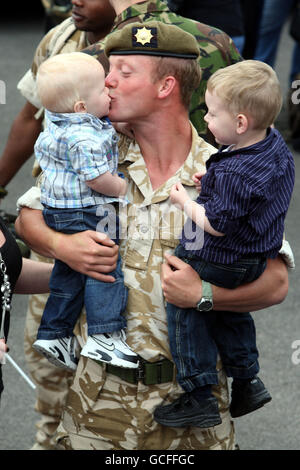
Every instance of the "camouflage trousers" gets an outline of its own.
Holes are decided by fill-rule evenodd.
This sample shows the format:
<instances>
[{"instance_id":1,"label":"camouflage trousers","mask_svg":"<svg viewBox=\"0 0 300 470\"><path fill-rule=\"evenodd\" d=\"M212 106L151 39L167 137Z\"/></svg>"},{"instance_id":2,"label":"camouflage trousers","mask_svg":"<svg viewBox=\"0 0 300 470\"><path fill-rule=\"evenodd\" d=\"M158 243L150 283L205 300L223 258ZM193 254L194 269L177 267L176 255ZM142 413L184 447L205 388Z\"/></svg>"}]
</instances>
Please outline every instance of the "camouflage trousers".
<instances>
[{"instance_id":1,"label":"camouflage trousers","mask_svg":"<svg viewBox=\"0 0 300 470\"><path fill-rule=\"evenodd\" d=\"M58 429L58 442L68 450L200 450L232 450L236 449L234 428L228 412L228 392L225 384L227 380L222 370L218 377L222 382L222 387L215 386L214 393L219 400L222 424L213 428L203 429L194 427L184 428L174 428L164 427L153 421L153 412L156 406L161 404L162 400L171 401L178 397L182 391L175 381L157 385L146 386L140 380L137 385L129 383L112 374L107 373L105 367L98 364L92 360L81 357L73 383L65 405L62 421Z\"/></svg>"},{"instance_id":2,"label":"camouflage trousers","mask_svg":"<svg viewBox=\"0 0 300 470\"><path fill-rule=\"evenodd\" d=\"M36 400L35 409L40 415L40 419L36 424L37 428L36 441L32 450L47 450L59 448L53 439L58 425L61 419L63 405L71 383L73 379L73 374L53 366L49 361L34 350L32 345L36 339L37 332L48 295L44 294L30 296L26 320L24 344L27 367L36 386ZM51 261L32 253L31 258L36 260Z\"/></svg>"},{"instance_id":3,"label":"camouflage trousers","mask_svg":"<svg viewBox=\"0 0 300 470\"><path fill-rule=\"evenodd\" d=\"M36 410L41 416L37 424L36 442L33 449L98 450L155 450L232 450L236 449L234 428L228 410L229 397L226 377L222 369L219 372L219 386L214 387L214 393L219 401L222 424L213 428L206 429L194 428L169 428L161 426L153 420L153 410L165 400L166 402L175 400L182 391L174 378L173 382L148 386L141 383L131 384L113 375L107 373L104 367L89 359L81 357L75 376L54 366L46 359L31 348L35 340L43 311L48 295L34 295L30 297L26 321L25 340L25 352L28 369L37 387ZM76 327L75 332L81 344L86 336L86 326L84 313ZM32 258L45 261L45 259L33 253Z\"/></svg>"}]
</instances>

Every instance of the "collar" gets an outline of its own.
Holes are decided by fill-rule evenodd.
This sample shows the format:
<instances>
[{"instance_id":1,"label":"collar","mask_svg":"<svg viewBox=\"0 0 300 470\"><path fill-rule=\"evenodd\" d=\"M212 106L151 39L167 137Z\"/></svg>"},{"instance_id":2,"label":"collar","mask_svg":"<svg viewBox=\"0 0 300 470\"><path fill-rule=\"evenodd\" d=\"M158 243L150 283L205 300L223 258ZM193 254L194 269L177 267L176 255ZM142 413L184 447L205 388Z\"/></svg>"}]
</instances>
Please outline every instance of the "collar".
<instances>
[{"instance_id":1,"label":"collar","mask_svg":"<svg viewBox=\"0 0 300 470\"><path fill-rule=\"evenodd\" d=\"M103 129L107 128L112 126L112 125L108 117L101 118L101 119L91 114L87 113L60 113L52 112L48 110L45 110L45 116L47 120L56 125L61 127L68 126L71 124L77 124L81 125L86 123L95 127Z\"/></svg>"},{"instance_id":2,"label":"collar","mask_svg":"<svg viewBox=\"0 0 300 470\"><path fill-rule=\"evenodd\" d=\"M157 203L168 198L170 190L173 184L179 180L183 185L190 186L194 186L192 179L192 175L198 171L205 171L205 163L213 152L217 151L214 147L204 141L198 134L191 123L192 133L192 143L190 151L185 161L175 174L160 187L153 191L145 166L144 160L137 142L128 138L121 138L119 148L120 152L119 159L119 163L124 164L128 164L127 169L132 179L143 195L145 199L143 205Z\"/></svg>"},{"instance_id":3,"label":"collar","mask_svg":"<svg viewBox=\"0 0 300 470\"><path fill-rule=\"evenodd\" d=\"M278 131L273 128L268 128L266 137L262 140L256 143L249 146L237 149L223 146L219 149L219 151L213 154L209 159L206 164L207 170L212 163L217 163L223 160L237 156L243 155L248 156L246 155L252 154L258 151L263 152L267 150L274 143L274 139L277 139L278 135Z\"/></svg>"}]
</instances>

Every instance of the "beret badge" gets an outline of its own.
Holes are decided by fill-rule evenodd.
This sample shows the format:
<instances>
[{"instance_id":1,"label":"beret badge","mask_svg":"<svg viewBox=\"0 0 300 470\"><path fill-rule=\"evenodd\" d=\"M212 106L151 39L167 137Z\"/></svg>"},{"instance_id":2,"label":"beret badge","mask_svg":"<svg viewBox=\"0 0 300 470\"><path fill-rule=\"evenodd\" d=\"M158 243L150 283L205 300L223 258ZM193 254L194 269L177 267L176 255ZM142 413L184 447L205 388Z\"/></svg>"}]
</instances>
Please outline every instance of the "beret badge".
<instances>
[{"instance_id":1,"label":"beret badge","mask_svg":"<svg viewBox=\"0 0 300 470\"><path fill-rule=\"evenodd\" d=\"M145 27L133 27L132 30L132 46L135 47L140 47L141 45L147 47L156 48L158 47L157 42L157 28L153 27L152 28L143 26Z\"/></svg>"}]
</instances>

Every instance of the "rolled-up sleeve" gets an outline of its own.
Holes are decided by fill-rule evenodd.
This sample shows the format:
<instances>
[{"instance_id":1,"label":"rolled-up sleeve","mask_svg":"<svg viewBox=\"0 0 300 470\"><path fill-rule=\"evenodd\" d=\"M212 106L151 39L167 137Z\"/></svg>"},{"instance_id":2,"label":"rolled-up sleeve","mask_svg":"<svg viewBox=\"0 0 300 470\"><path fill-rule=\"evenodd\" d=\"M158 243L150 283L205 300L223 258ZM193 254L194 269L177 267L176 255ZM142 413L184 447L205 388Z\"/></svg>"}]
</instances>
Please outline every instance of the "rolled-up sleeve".
<instances>
[{"instance_id":1,"label":"rolled-up sleeve","mask_svg":"<svg viewBox=\"0 0 300 470\"><path fill-rule=\"evenodd\" d=\"M101 146L92 146L90 142L86 141L82 142L71 148L70 153L70 158L72 166L82 181L89 181L98 177L108 171L110 171L109 165L108 163L109 153L107 154L105 145Z\"/></svg>"}]
</instances>

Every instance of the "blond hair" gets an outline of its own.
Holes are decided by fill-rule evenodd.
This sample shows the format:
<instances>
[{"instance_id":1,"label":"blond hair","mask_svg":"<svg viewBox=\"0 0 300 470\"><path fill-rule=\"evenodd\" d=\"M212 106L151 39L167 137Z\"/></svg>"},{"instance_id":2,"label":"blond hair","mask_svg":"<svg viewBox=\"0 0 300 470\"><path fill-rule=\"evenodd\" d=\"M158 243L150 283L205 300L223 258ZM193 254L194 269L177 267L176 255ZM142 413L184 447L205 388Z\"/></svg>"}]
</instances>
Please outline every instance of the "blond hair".
<instances>
[{"instance_id":1,"label":"blond hair","mask_svg":"<svg viewBox=\"0 0 300 470\"><path fill-rule=\"evenodd\" d=\"M53 56L42 63L38 70L37 77L37 91L42 104L45 108L53 112L67 113L74 111L74 104L78 101L84 100L89 90L89 86L95 67L99 68L100 63L93 57L81 52L72 52Z\"/></svg>"},{"instance_id":2,"label":"blond hair","mask_svg":"<svg viewBox=\"0 0 300 470\"><path fill-rule=\"evenodd\" d=\"M253 124L256 129L264 129L270 126L275 120L281 110L282 102L282 96L279 81L275 72L270 66L260 61L254 60L245 60L219 70L214 73L209 79L207 83L207 90L211 93L215 93L220 99L224 101L229 111L233 114L237 114L241 113L250 116L253 120Z\"/></svg>"}]
</instances>

